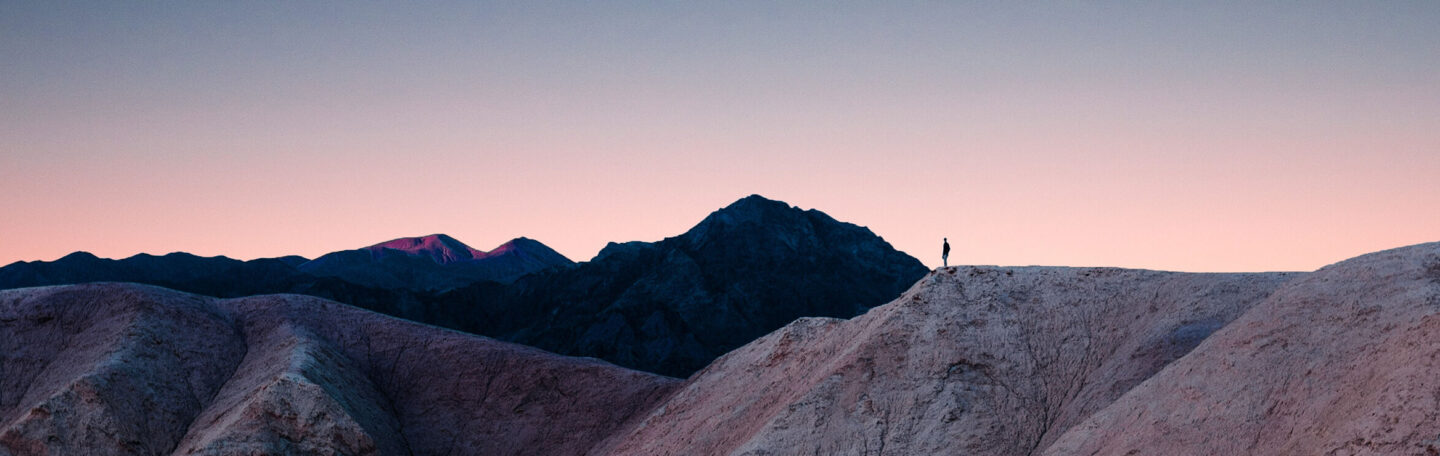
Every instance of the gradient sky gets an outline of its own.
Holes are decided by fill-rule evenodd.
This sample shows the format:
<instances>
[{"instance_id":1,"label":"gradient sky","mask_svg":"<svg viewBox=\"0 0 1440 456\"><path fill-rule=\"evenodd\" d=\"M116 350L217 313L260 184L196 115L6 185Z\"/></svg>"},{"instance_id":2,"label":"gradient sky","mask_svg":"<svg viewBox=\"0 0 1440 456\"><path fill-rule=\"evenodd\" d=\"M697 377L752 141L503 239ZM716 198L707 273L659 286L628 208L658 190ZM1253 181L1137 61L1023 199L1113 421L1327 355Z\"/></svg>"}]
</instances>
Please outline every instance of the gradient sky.
<instances>
[{"instance_id":1,"label":"gradient sky","mask_svg":"<svg viewBox=\"0 0 1440 456\"><path fill-rule=\"evenodd\" d=\"M575 260L588 260L609 241L656 240L684 232L713 210L754 192L868 227L900 249L936 267L942 236L953 244L952 263L1137 267L1194 271L1308 270L1373 250L1440 240L1440 2L870 2L422 2L0 2L0 223L0 261L51 260L80 249L107 257L180 251L245 259L290 254L313 256L399 237L444 232L484 250L517 236L536 238Z\"/></svg>"}]
</instances>

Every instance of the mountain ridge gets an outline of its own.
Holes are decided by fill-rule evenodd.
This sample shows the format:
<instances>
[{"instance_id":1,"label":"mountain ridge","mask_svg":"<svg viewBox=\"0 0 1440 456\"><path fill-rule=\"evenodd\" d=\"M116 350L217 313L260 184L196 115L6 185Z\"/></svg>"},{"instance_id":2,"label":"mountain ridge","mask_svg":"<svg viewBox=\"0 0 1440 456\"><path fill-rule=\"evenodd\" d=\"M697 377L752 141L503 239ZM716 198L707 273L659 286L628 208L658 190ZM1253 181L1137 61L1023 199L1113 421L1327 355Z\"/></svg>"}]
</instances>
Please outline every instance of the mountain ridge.
<instances>
[{"instance_id":1,"label":"mountain ridge","mask_svg":"<svg viewBox=\"0 0 1440 456\"><path fill-rule=\"evenodd\" d=\"M480 258L441 263L428 254L445 255L446 251L407 251L378 247L395 241L418 240L422 246L428 237L449 239L454 244L465 245L454 238L442 234L423 237L395 239L359 249L334 252L312 259L293 255L244 261L222 256L200 256L185 252L173 252L162 255L140 253L119 259L102 258L85 251L73 252L53 261L18 261L0 268L0 289L106 281L145 283L217 297L228 297L281 292L297 292L340 279L349 284L341 287L366 288L413 293L437 288L448 289L479 281L509 281L523 275L550 268L571 266L570 260L542 243L526 237L514 238L487 252L475 250ZM337 298L328 293L320 297Z\"/></svg>"}]
</instances>

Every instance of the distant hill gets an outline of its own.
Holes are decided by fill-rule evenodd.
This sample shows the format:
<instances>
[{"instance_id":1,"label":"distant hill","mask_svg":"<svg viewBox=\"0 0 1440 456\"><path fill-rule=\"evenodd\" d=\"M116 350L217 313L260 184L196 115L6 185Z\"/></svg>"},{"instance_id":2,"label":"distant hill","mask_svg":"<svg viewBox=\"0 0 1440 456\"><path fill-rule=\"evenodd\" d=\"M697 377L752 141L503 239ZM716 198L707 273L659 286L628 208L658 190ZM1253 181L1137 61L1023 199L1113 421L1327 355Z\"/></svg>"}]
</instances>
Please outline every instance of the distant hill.
<instances>
[{"instance_id":1,"label":"distant hill","mask_svg":"<svg viewBox=\"0 0 1440 456\"><path fill-rule=\"evenodd\" d=\"M99 258L87 252L76 252L51 262L38 261L13 263L0 269L0 289L107 281L143 283L212 296L229 297L287 291L300 279L304 279L294 265L305 259L296 257L242 261L224 257L203 257L181 252L159 256L141 254L118 260Z\"/></svg>"},{"instance_id":2,"label":"distant hill","mask_svg":"<svg viewBox=\"0 0 1440 456\"><path fill-rule=\"evenodd\" d=\"M419 291L442 291L480 281L508 282L530 273L573 265L572 261L539 242L523 237L509 241L487 252L474 249L447 235L436 234L422 237L402 238L359 249L330 253L297 266L298 270L316 276L340 278L350 282L380 288Z\"/></svg>"},{"instance_id":3,"label":"distant hill","mask_svg":"<svg viewBox=\"0 0 1440 456\"><path fill-rule=\"evenodd\" d=\"M482 281L508 282L526 274L574 265L571 261L538 241L520 237L487 252L471 249L449 236L440 234L414 238L403 238L360 249L330 253L314 260L293 256L242 261L221 256L203 257L181 252L158 256L142 254L118 260L99 258L87 252L76 252L54 261L15 262L0 269L0 289L107 281L143 283L216 297L236 297L260 294L293 292L340 300L364 307L392 313L416 300L415 296Z\"/></svg>"}]
</instances>

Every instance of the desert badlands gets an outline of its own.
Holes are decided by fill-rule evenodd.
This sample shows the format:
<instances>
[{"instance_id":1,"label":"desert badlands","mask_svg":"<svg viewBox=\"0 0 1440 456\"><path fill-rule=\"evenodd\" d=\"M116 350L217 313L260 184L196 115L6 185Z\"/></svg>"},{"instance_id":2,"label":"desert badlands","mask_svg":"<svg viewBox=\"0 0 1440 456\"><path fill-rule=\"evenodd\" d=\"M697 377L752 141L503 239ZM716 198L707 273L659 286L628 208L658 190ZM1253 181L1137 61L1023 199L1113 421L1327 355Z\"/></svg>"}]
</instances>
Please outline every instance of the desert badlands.
<instances>
[{"instance_id":1,"label":"desert badlands","mask_svg":"<svg viewBox=\"0 0 1440 456\"><path fill-rule=\"evenodd\" d=\"M723 356L687 379L675 379L388 317L315 297L276 294L223 300L123 282L0 290L0 455L139 454L880 455L1437 454L1440 439L1440 242L1367 254L1306 273L1202 274L1102 268L960 266L933 270L893 301L850 319L802 318Z\"/></svg>"}]
</instances>

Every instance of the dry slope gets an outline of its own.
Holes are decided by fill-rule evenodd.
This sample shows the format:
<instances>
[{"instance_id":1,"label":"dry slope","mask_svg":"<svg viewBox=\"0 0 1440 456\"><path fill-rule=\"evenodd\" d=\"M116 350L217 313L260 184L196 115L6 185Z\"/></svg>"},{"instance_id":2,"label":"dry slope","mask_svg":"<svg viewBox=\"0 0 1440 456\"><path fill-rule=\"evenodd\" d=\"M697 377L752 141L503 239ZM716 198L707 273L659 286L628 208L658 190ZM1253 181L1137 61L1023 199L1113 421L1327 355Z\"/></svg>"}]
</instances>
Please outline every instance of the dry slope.
<instances>
[{"instance_id":1,"label":"dry slope","mask_svg":"<svg viewBox=\"0 0 1440 456\"><path fill-rule=\"evenodd\" d=\"M443 454L570 455L583 453L627 418L669 392L676 380L623 369L594 360L560 357L542 351L402 321L316 298L286 295L219 300L134 284L90 284L0 291L0 455L61 454Z\"/></svg>"},{"instance_id":2,"label":"dry slope","mask_svg":"<svg viewBox=\"0 0 1440 456\"><path fill-rule=\"evenodd\" d=\"M1272 455L1440 454L1440 275L1440 242L1374 253L1332 265L1291 282L1178 361L1059 439L1046 454L1241 454Z\"/></svg>"},{"instance_id":3,"label":"dry slope","mask_svg":"<svg viewBox=\"0 0 1440 456\"><path fill-rule=\"evenodd\" d=\"M635 421L595 450L595 454L636 455L720 455L1037 454L1061 433L1111 402L1186 352L1297 274L1190 274L1118 269L953 267L932 272L894 302L847 321L832 319L803 319L724 356L699 373L646 416Z\"/></svg>"}]
</instances>

